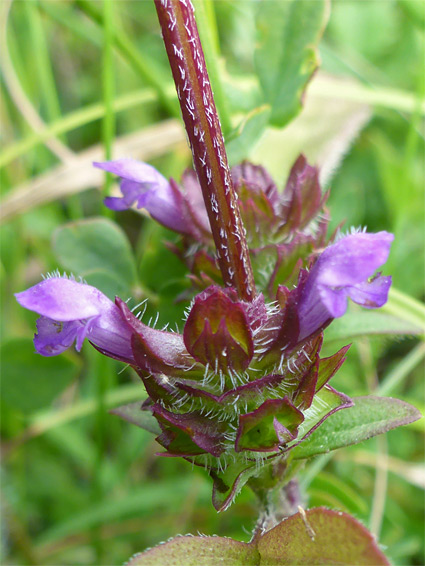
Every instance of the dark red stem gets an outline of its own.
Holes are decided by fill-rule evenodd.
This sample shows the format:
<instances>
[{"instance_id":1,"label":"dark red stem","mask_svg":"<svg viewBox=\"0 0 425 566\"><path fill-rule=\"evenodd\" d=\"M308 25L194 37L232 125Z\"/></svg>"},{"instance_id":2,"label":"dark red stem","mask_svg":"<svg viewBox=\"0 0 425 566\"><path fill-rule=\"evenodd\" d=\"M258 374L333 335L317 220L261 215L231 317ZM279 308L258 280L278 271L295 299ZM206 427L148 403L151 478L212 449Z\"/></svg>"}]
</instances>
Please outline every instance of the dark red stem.
<instances>
[{"instance_id":1,"label":"dark red stem","mask_svg":"<svg viewBox=\"0 0 425 566\"><path fill-rule=\"evenodd\" d=\"M155 0L156 7L185 125L192 151L195 169L201 186L206 207L217 252L217 257L225 284L236 288L240 299L251 302L256 294L254 281L247 243L237 200L237 195L233 187L220 124L213 97L194 14L194 8L189 0Z\"/></svg>"}]
</instances>

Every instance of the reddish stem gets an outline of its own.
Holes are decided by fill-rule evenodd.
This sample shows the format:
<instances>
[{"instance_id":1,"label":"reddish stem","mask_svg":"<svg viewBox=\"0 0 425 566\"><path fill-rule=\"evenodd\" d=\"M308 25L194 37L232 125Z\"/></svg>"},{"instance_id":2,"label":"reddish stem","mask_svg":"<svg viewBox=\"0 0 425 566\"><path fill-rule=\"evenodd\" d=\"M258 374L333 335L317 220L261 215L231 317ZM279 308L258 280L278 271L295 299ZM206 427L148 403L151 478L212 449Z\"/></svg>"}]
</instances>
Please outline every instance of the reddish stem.
<instances>
[{"instance_id":1,"label":"reddish stem","mask_svg":"<svg viewBox=\"0 0 425 566\"><path fill-rule=\"evenodd\" d=\"M217 257L225 284L236 288L240 298L247 301L252 301L256 294L254 281L245 232L232 182L220 124L213 97L194 14L194 8L189 0L155 0L156 7L185 125L192 151L195 169L201 186L206 207L217 252Z\"/></svg>"}]
</instances>

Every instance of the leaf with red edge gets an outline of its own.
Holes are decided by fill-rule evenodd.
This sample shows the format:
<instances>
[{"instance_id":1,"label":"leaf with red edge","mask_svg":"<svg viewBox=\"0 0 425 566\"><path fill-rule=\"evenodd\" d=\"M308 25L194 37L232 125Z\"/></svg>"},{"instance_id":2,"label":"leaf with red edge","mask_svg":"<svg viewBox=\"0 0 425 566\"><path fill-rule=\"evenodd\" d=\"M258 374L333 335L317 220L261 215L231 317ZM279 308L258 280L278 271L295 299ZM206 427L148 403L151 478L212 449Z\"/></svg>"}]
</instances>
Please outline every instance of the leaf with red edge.
<instances>
[{"instance_id":1,"label":"leaf with red edge","mask_svg":"<svg viewBox=\"0 0 425 566\"><path fill-rule=\"evenodd\" d=\"M206 250L202 249L195 253L192 262L191 273L192 271L191 278L199 285L205 288L211 285L216 284L222 285L222 277L219 268L211 255L206 252Z\"/></svg>"},{"instance_id":2,"label":"leaf with red edge","mask_svg":"<svg viewBox=\"0 0 425 566\"><path fill-rule=\"evenodd\" d=\"M322 193L319 181L317 168L309 165L304 155L301 154L295 162L290 172L284 192L284 196L288 199L289 206L284 227L284 231L303 228L313 217L317 215L323 204L325 197L322 197Z\"/></svg>"},{"instance_id":3,"label":"leaf with red edge","mask_svg":"<svg viewBox=\"0 0 425 566\"><path fill-rule=\"evenodd\" d=\"M297 283L298 277L301 267L306 266L306 260L317 246L315 240L312 235L296 234L292 241L289 243L278 244L275 246L277 255L276 261L273 272L270 278L268 289L270 296L275 296L278 290L279 285L284 285L289 288L293 288ZM269 257L271 256L269 248L265 248L263 252L264 258L268 252Z\"/></svg>"},{"instance_id":4,"label":"leaf with red edge","mask_svg":"<svg viewBox=\"0 0 425 566\"><path fill-rule=\"evenodd\" d=\"M278 203L276 187L271 179L261 179L262 176L269 176L261 167L260 178L259 182L255 180L256 174L252 175L253 170L257 167L245 162L240 167L245 169L251 169L251 171L244 175L249 178L241 178L236 187L239 197L242 219L247 232L251 247L256 246L262 241L261 235L268 234L277 220L275 213L274 204ZM239 168L235 167L232 171L233 172Z\"/></svg>"},{"instance_id":5,"label":"leaf with red edge","mask_svg":"<svg viewBox=\"0 0 425 566\"><path fill-rule=\"evenodd\" d=\"M388 561L370 532L358 521L346 513L330 510L322 507L300 512L286 519L264 534L258 536L249 544L221 537L180 536L137 555L130 559L126 566L215 566L220 563L229 566L283 566L306 565L389 566Z\"/></svg>"},{"instance_id":6,"label":"leaf with red edge","mask_svg":"<svg viewBox=\"0 0 425 566\"><path fill-rule=\"evenodd\" d=\"M280 198L278 189L273 179L265 168L260 165L255 165L247 160L237 165L233 166L231 170L231 174L236 190L240 190L241 187L253 188L260 187L264 194L273 206L280 204Z\"/></svg>"},{"instance_id":7,"label":"leaf with red edge","mask_svg":"<svg viewBox=\"0 0 425 566\"><path fill-rule=\"evenodd\" d=\"M212 501L214 506L217 511L225 511L232 503L247 481L253 476L258 473L259 469L255 462L247 462L244 456L242 456L227 467L224 471L210 470L210 474L214 481L212 496Z\"/></svg>"},{"instance_id":8,"label":"leaf with red edge","mask_svg":"<svg viewBox=\"0 0 425 566\"><path fill-rule=\"evenodd\" d=\"M174 392L172 387L169 382L168 377L163 374L156 374L146 375L145 371L135 368L142 380L149 398L154 403L160 400L168 405L172 404L174 400Z\"/></svg>"},{"instance_id":9,"label":"leaf with red edge","mask_svg":"<svg viewBox=\"0 0 425 566\"><path fill-rule=\"evenodd\" d=\"M284 445L295 438L297 433L298 427L303 420L303 414L291 402L287 397L280 399L268 399L257 409L252 412L239 416L239 424L235 445L235 450L238 452L245 450L258 451L264 452L269 451L278 451L279 447Z\"/></svg>"},{"instance_id":10,"label":"leaf with red edge","mask_svg":"<svg viewBox=\"0 0 425 566\"><path fill-rule=\"evenodd\" d=\"M165 409L159 404L155 404L152 408L153 413L158 420L163 432L157 439L160 444L165 447L171 455L189 456L202 454L207 452L216 457L220 456L224 450L224 434L226 429L224 424L208 418L195 411L184 414L175 414Z\"/></svg>"},{"instance_id":11,"label":"leaf with red edge","mask_svg":"<svg viewBox=\"0 0 425 566\"><path fill-rule=\"evenodd\" d=\"M353 402L349 397L342 393L337 391L328 385L326 385L314 396L312 404L309 408L303 411L304 417L304 422L300 425L298 433L298 440L292 446L297 446L301 441L302 445L310 435L317 429L323 426L323 423L334 413L345 409L352 406Z\"/></svg>"},{"instance_id":12,"label":"leaf with red edge","mask_svg":"<svg viewBox=\"0 0 425 566\"><path fill-rule=\"evenodd\" d=\"M317 454L325 453L339 448L357 443L400 426L408 424L421 418L421 414L415 407L401 400L389 398L370 396L353 398L354 406L348 408L333 414L305 440L292 451L292 457L296 459L309 458Z\"/></svg>"},{"instance_id":13,"label":"leaf with red edge","mask_svg":"<svg viewBox=\"0 0 425 566\"><path fill-rule=\"evenodd\" d=\"M318 371L318 377L316 387L316 392L318 392L335 374L344 362L346 358L345 355L352 344L342 347L337 353L329 357L320 359Z\"/></svg>"},{"instance_id":14,"label":"leaf with red edge","mask_svg":"<svg viewBox=\"0 0 425 566\"><path fill-rule=\"evenodd\" d=\"M314 365L308 368L308 369L302 377L298 387L294 395L294 402L297 407L302 410L308 409L311 405L313 401L316 390L317 381L318 377L318 360L316 360Z\"/></svg>"},{"instance_id":15,"label":"leaf with red edge","mask_svg":"<svg viewBox=\"0 0 425 566\"><path fill-rule=\"evenodd\" d=\"M274 339L269 346L262 359L263 365L271 365L279 361L282 355L283 348L292 349L297 340L299 333L298 303L299 297L299 289L295 288L290 291L284 286L279 286L276 297L278 303L282 311L278 314L277 321L279 328Z\"/></svg>"},{"instance_id":16,"label":"leaf with red edge","mask_svg":"<svg viewBox=\"0 0 425 566\"><path fill-rule=\"evenodd\" d=\"M331 510L321 507L298 513L285 520L259 538L257 548L260 555L260 566L326 565L387 566L389 563L371 533L358 521L346 513Z\"/></svg>"},{"instance_id":17,"label":"leaf with red edge","mask_svg":"<svg viewBox=\"0 0 425 566\"><path fill-rule=\"evenodd\" d=\"M228 566L255 566L259 564L259 556L254 544L245 543L222 537L179 536L167 542L136 555L127 562L126 566L216 566L220 564Z\"/></svg>"},{"instance_id":18,"label":"leaf with red edge","mask_svg":"<svg viewBox=\"0 0 425 566\"><path fill-rule=\"evenodd\" d=\"M183 341L183 337L179 334L155 329L144 324L130 311L126 303L117 297L115 301L122 314L122 316L134 333L132 337L132 349L136 364L140 369L148 373L164 373L170 376L178 376L183 375L189 378L189 369L193 365L193 361L187 356L187 352ZM199 372L199 368L190 369L190 378L194 377Z\"/></svg>"}]
</instances>

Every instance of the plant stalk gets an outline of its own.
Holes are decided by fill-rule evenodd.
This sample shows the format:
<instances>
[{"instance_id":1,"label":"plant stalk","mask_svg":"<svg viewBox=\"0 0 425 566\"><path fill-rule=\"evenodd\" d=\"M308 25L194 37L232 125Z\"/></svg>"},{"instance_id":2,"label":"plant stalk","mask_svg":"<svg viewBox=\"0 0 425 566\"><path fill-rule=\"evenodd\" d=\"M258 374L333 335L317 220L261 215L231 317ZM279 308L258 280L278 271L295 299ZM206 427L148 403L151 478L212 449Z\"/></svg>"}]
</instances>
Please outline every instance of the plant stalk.
<instances>
[{"instance_id":1,"label":"plant stalk","mask_svg":"<svg viewBox=\"0 0 425 566\"><path fill-rule=\"evenodd\" d=\"M218 261L225 285L236 288L240 299L251 302L256 294L254 281L247 243L237 200L237 195L233 187L220 124L214 101L194 14L194 10L190 0L155 0L156 7L186 129L191 147L195 169L201 186L215 244Z\"/></svg>"}]
</instances>

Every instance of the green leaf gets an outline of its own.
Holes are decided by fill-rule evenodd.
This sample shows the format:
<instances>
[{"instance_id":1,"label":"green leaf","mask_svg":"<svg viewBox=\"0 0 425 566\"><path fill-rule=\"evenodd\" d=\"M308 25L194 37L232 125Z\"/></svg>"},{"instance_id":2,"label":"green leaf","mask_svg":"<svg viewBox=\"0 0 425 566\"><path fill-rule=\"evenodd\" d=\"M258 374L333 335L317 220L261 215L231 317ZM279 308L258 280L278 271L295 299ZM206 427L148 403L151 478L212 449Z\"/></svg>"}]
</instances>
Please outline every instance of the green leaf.
<instances>
[{"instance_id":1,"label":"green leaf","mask_svg":"<svg viewBox=\"0 0 425 566\"><path fill-rule=\"evenodd\" d=\"M319 425L319 428L324 425L319 423L329 418L335 411L346 410L347 405L351 403L351 399L341 393L336 391L327 385L325 385L319 392L315 394L312 404L309 408L303 411L304 415L304 420L300 426L298 432L298 438L302 438L315 427Z\"/></svg>"},{"instance_id":2,"label":"green leaf","mask_svg":"<svg viewBox=\"0 0 425 566\"><path fill-rule=\"evenodd\" d=\"M359 522L351 516L340 511L334 511L324 508L317 508L295 514L283 521L260 538L257 546L260 557L260 566L309 565L367 565L372 566L389 565L388 561L379 548L372 534Z\"/></svg>"},{"instance_id":3,"label":"green leaf","mask_svg":"<svg viewBox=\"0 0 425 566\"><path fill-rule=\"evenodd\" d=\"M421 302L414 298L391 286L388 301L381 310L395 316L396 316L420 328L423 335L425 335L425 306L423 302Z\"/></svg>"},{"instance_id":4,"label":"green leaf","mask_svg":"<svg viewBox=\"0 0 425 566\"><path fill-rule=\"evenodd\" d=\"M254 566L259 564L259 557L254 545L233 540L229 538L219 537L179 536L165 543L134 556L125 566L216 566L220 564L228 566Z\"/></svg>"},{"instance_id":5,"label":"green leaf","mask_svg":"<svg viewBox=\"0 0 425 566\"><path fill-rule=\"evenodd\" d=\"M232 503L243 487L250 478L258 474L259 470L255 465L246 461L241 455L222 472L210 470L210 474L214 480L212 499L213 505L217 511L225 511Z\"/></svg>"},{"instance_id":6,"label":"green leaf","mask_svg":"<svg viewBox=\"0 0 425 566\"><path fill-rule=\"evenodd\" d=\"M388 566L389 562L379 548L372 534L359 522L348 514L323 508L316 508L293 515L262 535L257 536L251 543L244 543L223 537L209 537L181 536L132 557L126 566L208 566L223 564L227 566L279 566L300 564L307 565L329 565Z\"/></svg>"},{"instance_id":7,"label":"green leaf","mask_svg":"<svg viewBox=\"0 0 425 566\"><path fill-rule=\"evenodd\" d=\"M95 287L101 291L112 300L117 296L127 298L129 291L129 285L118 275L116 275L110 271L102 269L98 269L91 271L84 272L84 280L90 285Z\"/></svg>"},{"instance_id":8,"label":"green leaf","mask_svg":"<svg viewBox=\"0 0 425 566\"><path fill-rule=\"evenodd\" d=\"M337 508L351 512L357 515L361 514L367 516L368 510L368 506L363 498L364 494L355 491L347 482L332 474L323 471L316 475L309 488L310 502L313 489L317 493L323 493L325 497L330 496L336 504ZM324 499L321 504L326 504Z\"/></svg>"},{"instance_id":9,"label":"green leaf","mask_svg":"<svg viewBox=\"0 0 425 566\"><path fill-rule=\"evenodd\" d=\"M36 354L32 340L24 338L8 340L1 346L1 397L8 405L26 413L30 413L46 407L64 390L77 375L80 369L79 365L64 355L53 358L42 357Z\"/></svg>"},{"instance_id":10,"label":"green leaf","mask_svg":"<svg viewBox=\"0 0 425 566\"><path fill-rule=\"evenodd\" d=\"M414 407L406 402L390 398L369 396L353 398L354 406L338 412L332 415L323 423L305 440L291 452L293 458L298 459L309 458L317 454L325 453L346 446L358 443L398 427L415 421L422 417L420 412Z\"/></svg>"},{"instance_id":11,"label":"green leaf","mask_svg":"<svg viewBox=\"0 0 425 566\"><path fill-rule=\"evenodd\" d=\"M102 218L87 219L69 223L56 231L53 238L53 249L58 260L66 270L70 270L73 274L84 277L94 271L101 270L108 272L110 277L115 279L128 289L133 285L136 279L136 273L135 262L129 242L123 231L112 221Z\"/></svg>"},{"instance_id":12,"label":"green leaf","mask_svg":"<svg viewBox=\"0 0 425 566\"><path fill-rule=\"evenodd\" d=\"M255 144L259 139L264 131L269 121L270 115L270 105L263 105L251 111L244 119L234 133L229 136L229 140L226 145L230 165L235 165L248 158L250 152Z\"/></svg>"},{"instance_id":13,"label":"green leaf","mask_svg":"<svg viewBox=\"0 0 425 566\"><path fill-rule=\"evenodd\" d=\"M342 340L349 340L355 337L370 335L422 335L423 329L411 322L400 317L373 311L361 311L359 312L349 312L342 317L333 321L329 328L325 330L325 338L327 342Z\"/></svg>"},{"instance_id":14,"label":"green leaf","mask_svg":"<svg viewBox=\"0 0 425 566\"><path fill-rule=\"evenodd\" d=\"M317 46L322 34L328 18L328 2L321 0L312 1L306 0L290 0L283 2L263 2L258 7L257 25L258 35L258 47L255 53L255 65L265 97L265 101L271 105L272 111L270 122L273 126L282 127L298 114L302 106L302 97L307 84L318 66Z\"/></svg>"},{"instance_id":15,"label":"green leaf","mask_svg":"<svg viewBox=\"0 0 425 566\"><path fill-rule=\"evenodd\" d=\"M138 402L130 403L110 410L110 412L135 425L157 435L161 434L161 430L156 419L149 410L142 410L141 407L142 403L139 400Z\"/></svg>"},{"instance_id":16,"label":"green leaf","mask_svg":"<svg viewBox=\"0 0 425 566\"><path fill-rule=\"evenodd\" d=\"M423 9L423 5L415 0L398 0L398 5L399 3L401 9L405 11L412 19L415 24L416 24L418 28L423 30L425 25L425 10Z\"/></svg>"}]
</instances>

